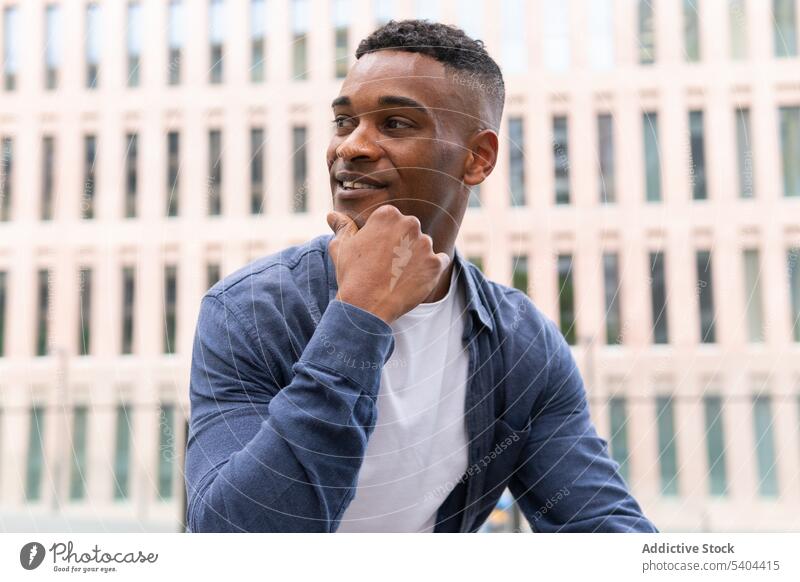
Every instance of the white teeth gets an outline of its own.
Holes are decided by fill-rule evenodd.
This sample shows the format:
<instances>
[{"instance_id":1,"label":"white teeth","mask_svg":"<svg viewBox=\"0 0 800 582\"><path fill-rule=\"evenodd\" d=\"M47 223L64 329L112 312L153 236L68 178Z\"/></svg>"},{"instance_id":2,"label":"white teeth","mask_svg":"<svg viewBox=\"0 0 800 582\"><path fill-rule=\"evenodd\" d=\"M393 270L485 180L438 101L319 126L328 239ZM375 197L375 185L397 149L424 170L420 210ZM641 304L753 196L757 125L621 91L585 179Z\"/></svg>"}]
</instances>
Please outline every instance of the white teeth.
<instances>
[{"instance_id":1,"label":"white teeth","mask_svg":"<svg viewBox=\"0 0 800 582\"><path fill-rule=\"evenodd\" d=\"M343 181L342 183L345 189L377 189L381 187L375 186L370 184L353 181Z\"/></svg>"}]
</instances>

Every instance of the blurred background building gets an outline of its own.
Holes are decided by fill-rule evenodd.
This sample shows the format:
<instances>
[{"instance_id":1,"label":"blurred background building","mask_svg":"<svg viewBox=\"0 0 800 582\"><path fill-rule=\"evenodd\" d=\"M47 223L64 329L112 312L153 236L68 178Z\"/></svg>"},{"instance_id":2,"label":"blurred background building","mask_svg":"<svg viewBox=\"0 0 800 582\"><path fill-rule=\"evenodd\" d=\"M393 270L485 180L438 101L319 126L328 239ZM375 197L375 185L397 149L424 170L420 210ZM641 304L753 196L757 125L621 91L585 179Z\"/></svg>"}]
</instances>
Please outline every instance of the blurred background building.
<instances>
[{"instance_id":1,"label":"blurred background building","mask_svg":"<svg viewBox=\"0 0 800 582\"><path fill-rule=\"evenodd\" d=\"M458 246L493 279L525 290L545 313L559 323L584 374L594 421L644 509L663 531L800 531L800 2L795 0L186 0L0 0L0 531L176 531L182 528L184 501L182 474L188 407L188 368L199 300L209 285L255 258L323 233L331 198L323 152L331 135L330 108L359 40L388 19L424 18L456 24L485 42L506 75L507 97L500 161L492 177L474 191ZM520 526L507 499L486 529L507 529Z\"/></svg>"}]
</instances>

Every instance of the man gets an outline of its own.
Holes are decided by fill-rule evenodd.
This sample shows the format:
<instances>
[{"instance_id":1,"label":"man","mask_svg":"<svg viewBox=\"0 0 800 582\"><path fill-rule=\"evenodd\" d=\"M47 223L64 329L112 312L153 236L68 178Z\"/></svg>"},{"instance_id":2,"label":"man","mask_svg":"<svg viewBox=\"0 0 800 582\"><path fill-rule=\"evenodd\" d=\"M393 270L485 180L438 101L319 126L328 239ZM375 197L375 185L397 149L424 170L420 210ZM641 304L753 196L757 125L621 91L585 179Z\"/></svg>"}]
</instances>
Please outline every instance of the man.
<instances>
[{"instance_id":1,"label":"man","mask_svg":"<svg viewBox=\"0 0 800 582\"><path fill-rule=\"evenodd\" d=\"M508 486L534 531L657 531L632 497L590 419L583 385L570 350L557 328L520 292L487 280L455 250L455 240L466 209L470 187L481 183L495 167L504 95L502 73L481 44L455 28L422 21L389 22L360 43L356 61L333 102L335 134L326 153L334 207L327 220L336 236L327 235L255 262L214 286L203 299L196 333L191 374L191 424L187 455L188 528L192 531L357 531L466 532L478 530Z\"/></svg>"}]
</instances>

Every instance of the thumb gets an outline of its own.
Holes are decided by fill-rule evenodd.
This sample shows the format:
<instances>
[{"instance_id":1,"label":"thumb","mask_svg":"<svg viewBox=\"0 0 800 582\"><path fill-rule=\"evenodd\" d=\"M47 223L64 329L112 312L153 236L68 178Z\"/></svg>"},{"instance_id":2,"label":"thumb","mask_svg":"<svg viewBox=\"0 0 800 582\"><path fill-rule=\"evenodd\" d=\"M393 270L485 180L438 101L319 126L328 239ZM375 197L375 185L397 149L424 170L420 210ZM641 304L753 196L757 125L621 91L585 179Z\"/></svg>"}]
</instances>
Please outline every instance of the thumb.
<instances>
[{"instance_id":1,"label":"thumb","mask_svg":"<svg viewBox=\"0 0 800 582\"><path fill-rule=\"evenodd\" d=\"M337 238L349 238L358 232L358 227L352 219L343 213L333 211L328 213L327 218L327 222Z\"/></svg>"}]
</instances>

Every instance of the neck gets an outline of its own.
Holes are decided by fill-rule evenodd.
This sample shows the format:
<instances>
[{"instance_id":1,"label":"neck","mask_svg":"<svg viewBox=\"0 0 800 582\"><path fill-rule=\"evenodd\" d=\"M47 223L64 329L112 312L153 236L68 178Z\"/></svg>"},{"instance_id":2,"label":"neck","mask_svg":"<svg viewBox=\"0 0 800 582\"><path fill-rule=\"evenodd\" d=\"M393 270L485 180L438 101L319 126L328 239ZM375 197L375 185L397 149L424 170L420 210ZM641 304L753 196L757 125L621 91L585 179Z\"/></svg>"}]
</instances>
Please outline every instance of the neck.
<instances>
[{"instance_id":1,"label":"neck","mask_svg":"<svg viewBox=\"0 0 800 582\"><path fill-rule=\"evenodd\" d=\"M452 273L454 266L454 248L452 245L448 250L435 252L446 252L450 258L450 261L447 267L442 273L439 278L439 280L431 293L424 299L423 303L430 303L438 301L445 297L449 290Z\"/></svg>"}]
</instances>

